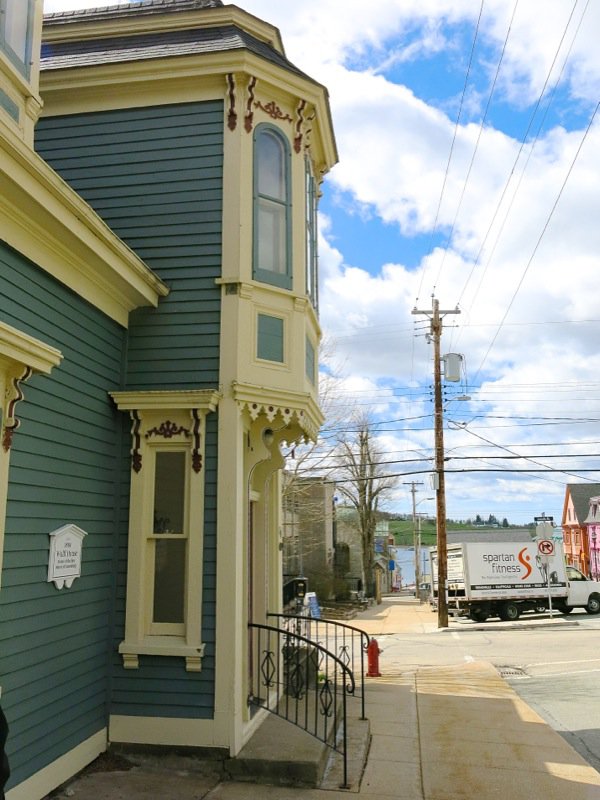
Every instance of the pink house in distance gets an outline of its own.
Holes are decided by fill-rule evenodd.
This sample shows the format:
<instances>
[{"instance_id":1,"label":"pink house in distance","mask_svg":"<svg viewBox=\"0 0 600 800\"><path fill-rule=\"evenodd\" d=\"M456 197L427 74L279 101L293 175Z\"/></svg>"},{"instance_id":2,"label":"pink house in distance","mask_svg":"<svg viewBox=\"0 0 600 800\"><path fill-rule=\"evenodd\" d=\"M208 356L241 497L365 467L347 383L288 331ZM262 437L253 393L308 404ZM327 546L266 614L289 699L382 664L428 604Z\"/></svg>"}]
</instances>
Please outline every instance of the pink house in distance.
<instances>
[{"instance_id":1,"label":"pink house in distance","mask_svg":"<svg viewBox=\"0 0 600 800\"><path fill-rule=\"evenodd\" d=\"M590 563L589 561L590 576L595 580L600 580L600 496L594 496L590 498L588 515L585 520L589 542L589 553Z\"/></svg>"},{"instance_id":2,"label":"pink house in distance","mask_svg":"<svg viewBox=\"0 0 600 800\"><path fill-rule=\"evenodd\" d=\"M589 514L592 498L600 496L600 483L569 483L566 488L561 525L563 533L564 552L566 563L576 567L586 574L591 573L590 539L588 533L587 519Z\"/></svg>"}]
</instances>

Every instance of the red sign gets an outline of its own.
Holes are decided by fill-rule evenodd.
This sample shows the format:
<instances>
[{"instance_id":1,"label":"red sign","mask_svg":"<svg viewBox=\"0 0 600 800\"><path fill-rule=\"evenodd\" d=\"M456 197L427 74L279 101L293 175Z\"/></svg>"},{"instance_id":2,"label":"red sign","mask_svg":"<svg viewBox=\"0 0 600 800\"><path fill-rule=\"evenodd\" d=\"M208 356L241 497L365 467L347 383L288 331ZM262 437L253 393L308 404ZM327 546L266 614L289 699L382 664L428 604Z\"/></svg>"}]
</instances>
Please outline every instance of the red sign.
<instances>
[{"instance_id":1,"label":"red sign","mask_svg":"<svg viewBox=\"0 0 600 800\"><path fill-rule=\"evenodd\" d=\"M550 556L554 555L554 542L551 540L545 539L538 541L538 552L542 555Z\"/></svg>"}]
</instances>

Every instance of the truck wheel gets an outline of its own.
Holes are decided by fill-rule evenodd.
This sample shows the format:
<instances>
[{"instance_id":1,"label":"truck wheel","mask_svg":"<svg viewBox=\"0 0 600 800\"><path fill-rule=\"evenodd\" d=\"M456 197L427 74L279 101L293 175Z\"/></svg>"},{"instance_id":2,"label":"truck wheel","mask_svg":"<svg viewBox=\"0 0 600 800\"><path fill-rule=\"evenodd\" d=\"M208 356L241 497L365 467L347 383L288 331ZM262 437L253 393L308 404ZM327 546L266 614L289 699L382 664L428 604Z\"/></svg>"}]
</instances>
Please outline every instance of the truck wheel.
<instances>
[{"instance_id":1,"label":"truck wheel","mask_svg":"<svg viewBox=\"0 0 600 800\"><path fill-rule=\"evenodd\" d=\"M489 614L481 608L471 608L469 611L469 615L470 619L476 622L480 622L482 623L487 621Z\"/></svg>"},{"instance_id":2,"label":"truck wheel","mask_svg":"<svg viewBox=\"0 0 600 800\"><path fill-rule=\"evenodd\" d=\"M506 621L513 621L518 620L520 614L520 610L519 606L515 603L510 602L506 602L501 605L499 611L499 616L501 620Z\"/></svg>"},{"instance_id":3,"label":"truck wheel","mask_svg":"<svg viewBox=\"0 0 600 800\"><path fill-rule=\"evenodd\" d=\"M585 607L586 613L594 615L600 613L600 596L594 594L589 597L587 605Z\"/></svg>"},{"instance_id":4,"label":"truck wheel","mask_svg":"<svg viewBox=\"0 0 600 800\"><path fill-rule=\"evenodd\" d=\"M573 607L565 604L561 605L560 605L558 609L560 613L566 615L570 614L573 610Z\"/></svg>"}]
</instances>

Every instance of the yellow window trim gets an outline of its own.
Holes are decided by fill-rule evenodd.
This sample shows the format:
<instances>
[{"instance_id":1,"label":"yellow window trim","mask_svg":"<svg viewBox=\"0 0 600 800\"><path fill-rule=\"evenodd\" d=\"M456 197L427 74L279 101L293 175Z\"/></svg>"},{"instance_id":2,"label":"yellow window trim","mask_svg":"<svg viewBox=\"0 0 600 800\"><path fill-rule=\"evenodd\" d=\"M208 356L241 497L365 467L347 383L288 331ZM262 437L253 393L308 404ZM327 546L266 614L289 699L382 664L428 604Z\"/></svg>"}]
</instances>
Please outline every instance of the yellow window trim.
<instances>
[{"instance_id":1,"label":"yellow window trim","mask_svg":"<svg viewBox=\"0 0 600 800\"><path fill-rule=\"evenodd\" d=\"M132 419L132 453L126 603L125 637L119 648L125 669L138 669L140 655L155 655L185 658L186 671L200 671L204 649L201 639L202 597L203 559L204 499L204 459L206 415L217 408L219 393L209 390L180 391L115 392L110 394L120 411L129 411ZM184 622L174 624L154 623L152 619L152 605L154 585L154 549L149 544L151 511L154 507L155 454L169 450L188 452L186 474L186 510L184 529L187 546L184 585Z\"/></svg>"}]
</instances>

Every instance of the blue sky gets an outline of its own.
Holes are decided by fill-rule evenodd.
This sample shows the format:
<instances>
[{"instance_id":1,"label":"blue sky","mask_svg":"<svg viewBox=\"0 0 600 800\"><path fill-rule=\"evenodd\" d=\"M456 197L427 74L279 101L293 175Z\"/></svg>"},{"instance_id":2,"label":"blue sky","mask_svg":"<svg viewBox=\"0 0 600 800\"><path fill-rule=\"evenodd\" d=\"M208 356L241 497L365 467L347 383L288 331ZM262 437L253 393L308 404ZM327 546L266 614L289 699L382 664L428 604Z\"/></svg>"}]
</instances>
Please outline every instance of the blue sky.
<instances>
[{"instance_id":1,"label":"blue sky","mask_svg":"<svg viewBox=\"0 0 600 800\"><path fill-rule=\"evenodd\" d=\"M460 303L461 315L447 319L442 348L464 354L466 368L461 385L447 387L451 396L468 389L471 401L447 403L445 439L454 460L448 462L447 507L450 518L496 515L517 523L529 522L543 511L560 520L566 483L600 481L600 314L597 309L600 238L600 119L593 116L600 97L599 3L576 0L345 0L341 16L339 0L279 0L239 0L237 6L280 27L288 58L328 88L341 161L324 180L321 207L321 320L327 343L323 358L324 371L338 374L327 402L330 427L349 409L368 410L380 424L380 445L401 477L389 510L409 511L411 498L405 481L427 479L433 447L431 395L432 357L422 324L411 313L412 307L430 308L432 292L447 309ZM100 5L102 0L45 0L46 11Z\"/></svg>"}]
</instances>

